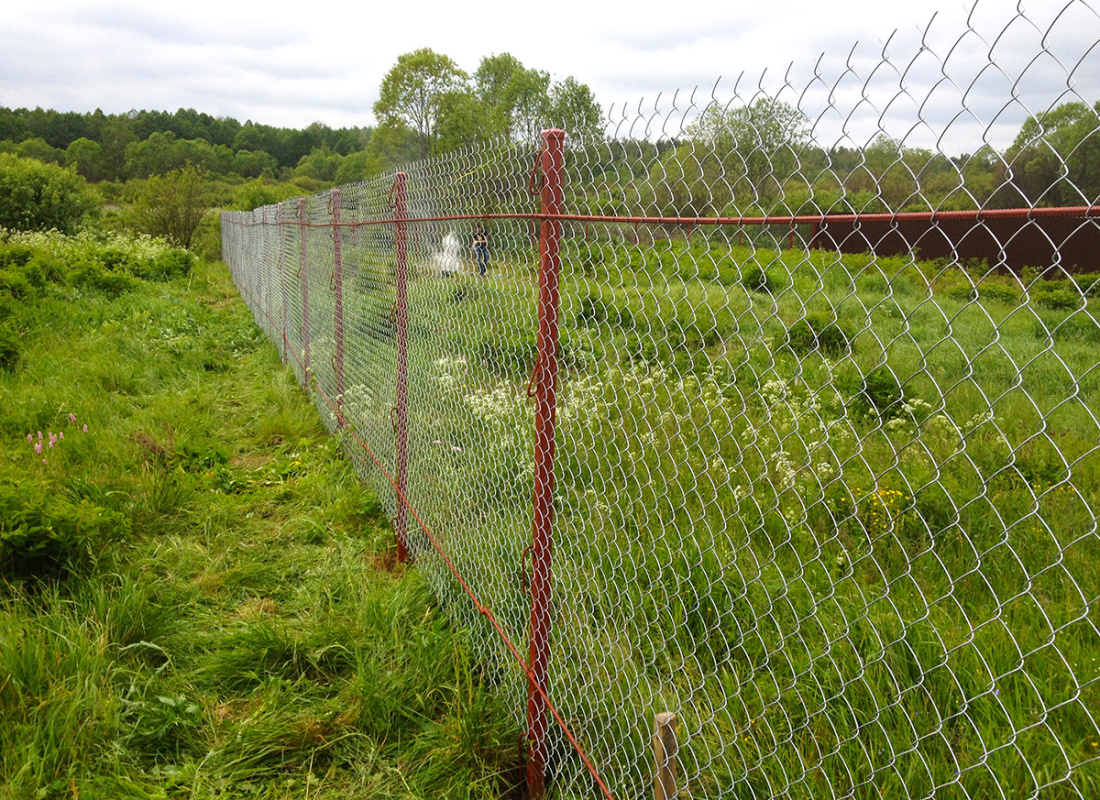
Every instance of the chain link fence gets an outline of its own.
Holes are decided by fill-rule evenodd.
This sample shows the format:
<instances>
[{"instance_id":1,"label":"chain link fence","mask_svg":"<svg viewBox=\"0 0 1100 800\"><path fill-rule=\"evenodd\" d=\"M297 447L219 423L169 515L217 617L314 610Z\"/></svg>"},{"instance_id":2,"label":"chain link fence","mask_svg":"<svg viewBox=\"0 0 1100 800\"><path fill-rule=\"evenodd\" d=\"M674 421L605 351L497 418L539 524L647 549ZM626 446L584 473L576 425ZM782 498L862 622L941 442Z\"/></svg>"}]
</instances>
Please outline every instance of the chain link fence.
<instances>
[{"instance_id":1,"label":"chain link fence","mask_svg":"<svg viewBox=\"0 0 1100 800\"><path fill-rule=\"evenodd\" d=\"M1100 220L1100 106L1073 87L1097 62L1098 16L1088 4L1072 1L1047 18L1016 16L999 32L966 28L951 47L889 57L765 93L758 86L609 117L606 139L499 143L414 163L404 172L246 213L223 213L223 251L246 301L393 513L397 535L455 620L472 631L475 649L524 722L531 790L556 797L1081 798L1100 796L1100 633L1098 627L1100 468ZM654 715L675 713L676 755L654 764ZM989 120L973 107L974 89L994 73L1007 87ZM1039 60L1053 91L1037 106L1015 91ZM1036 52L1015 74L1002 48L1022 26ZM1014 142L997 148L993 131L1008 118L1021 128ZM899 104L914 110L907 127L886 129ZM939 75L920 96L911 79L921 68ZM1066 29L1088 42L1057 49Z\"/></svg>"}]
</instances>

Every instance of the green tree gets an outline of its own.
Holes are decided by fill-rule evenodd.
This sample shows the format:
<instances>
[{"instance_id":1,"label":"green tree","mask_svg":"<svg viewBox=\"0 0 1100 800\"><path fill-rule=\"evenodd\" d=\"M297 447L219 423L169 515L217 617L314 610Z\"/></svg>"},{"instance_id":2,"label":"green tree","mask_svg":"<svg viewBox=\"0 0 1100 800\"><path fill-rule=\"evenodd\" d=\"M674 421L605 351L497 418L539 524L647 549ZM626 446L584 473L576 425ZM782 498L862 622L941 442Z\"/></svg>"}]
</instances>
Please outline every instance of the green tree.
<instances>
[{"instance_id":1,"label":"green tree","mask_svg":"<svg viewBox=\"0 0 1100 800\"><path fill-rule=\"evenodd\" d=\"M723 178L730 186L739 205L759 204L778 195L787 181L796 177L800 167L800 154L805 147L809 129L808 120L802 112L787 103L768 97L760 97L751 104L730 110L714 104L687 130L699 161L714 159L720 162Z\"/></svg>"},{"instance_id":2,"label":"green tree","mask_svg":"<svg viewBox=\"0 0 1100 800\"><path fill-rule=\"evenodd\" d=\"M196 166L188 166L162 175L155 175L144 181L137 194L133 211L137 225L143 232L166 239L173 244L185 248L190 247L193 236L204 215L211 207L208 184L204 176Z\"/></svg>"},{"instance_id":3,"label":"green tree","mask_svg":"<svg viewBox=\"0 0 1100 800\"><path fill-rule=\"evenodd\" d=\"M274 157L264 151L239 150L234 155L232 171L241 176L247 178L274 177L278 162Z\"/></svg>"},{"instance_id":4,"label":"green tree","mask_svg":"<svg viewBox=\"0 0 1100 800\"><path fill-rule=\"evenodd\" d=\"M281 184L271 185L258 178L237 187L233 193L232 207L237 210L251 211L256 208L280 202L296 195L298 190L291 184Z\"/></svg>"},{"instance_id":5,"label":"green tree","mask_svg":"<svg viewBox=\"0 0 1100 800\"><path fill-rule=\"evenodd\" d=\"M91 182L96 182L106 179L109 175L109 166L106 154L99 142L82 137L71 143L66 150L65 157L66 166L70 167L87 180Z\"/></svg>"},{"instance_id":6,"label":"green tree","mask_svg":"<svg viewBox=\"0 0 1100 800\"><path fill-rule=\"evenodd\" d=\"M120 180L126 176L126 148L137 139L133 132L130 119L126 116L119 115L111 118L103 125L99 142L103 150L107 165L107 178L111 180Z\"/></svg>"},{"instance_id":7,"label":"green tree","mask_svg":"<svg viewBox=\"0 0 1100 800\"><path fill-rule=\"evenodd\" d=\"M364 167L365 176L378 175L420 157L421 153L419 140L414 133L403 124L390 122L379 125L374 131L365 151L367 155Z\"/></svg>"},{"instance_id":8,"label":"green tree","mask_svg":"<svg viewBox=\"0 0 1100 800\"><path fill-rule=\"evenodd\" d=\"M1009 206L1022 204L1048 206L1070 206L1095 204L1100 198L1100 100L1091 107L1080 101L1064 103L1051 111L1028 117L1014 142L1006 152L998 174L1002 186L996 197L996 205Z\"/></svg>"},{"instance_id":9,"label":"green tree","mask_svg":"<svg viewBox=\"0 0 1100 800\"><path fill-rule=\"evenodd\" d=\"M330 182L334 181L342 159L340 155L331 151L329 147L325 146L319 149L315 149L308 155L301 158L294 172L294 176L305 176L321 181Z\"/></svg>"},{"instance_id":10,"label":"green tree","mask_svg":"<svg viewBox=\"0 0 1100 800\"><path fill-rule=\"evenodd\" d=\"M383 125L404 127L414 133L422 156L426 157L435 152L436 139L441 115L451 93L468 89L468 76L447 56L439 54L426 47L401 56L382 80L379 98L373 106L374 113Z\"/></svg>"},{"instance_id":11,"label":"green tree","mask_svg":"<svg viewBox=\"0 0 1100 800\"><path fill-rule=\"evenodd\" d=\"M85 180L72 170L8 154L0 154L0 227L18 230L56 230L66 233L76 232L98 209L100 202L89 189Z\"/></svg>"},{"instance_id":12,"label":"green tree","mask_svg":"<svg viewBox=\"0 0 1100 800\"><path fill-rule=\"evenodd\" d=\"M16 151L21 157L33 159L46 163L61 165L66 160L64 151L53 147L41 138L36 137L25 140L18 144Z\"/></svg>"},{"instance_id":13,"label":"green tree","mask_svg":"<svg viewBox=\"0 0 1100 800\"><path fill-rule=\"evenodd\" d=\"M552 87L549 94L548 115L550 123L559 127L577 140L591 142L603 139L604 117L592 91L588 86L578 82L570 75Z\"/></svg>"},{"instance_id":14,"label":"green tree","mask_svg":"<svg viewBox=\"0 0 1100 800\"><path fill-rule=\"evenodd\" d=\"M547 126L550 106L550 74L544 71L525 68L519 60L507 53L484 57L474 75L476 97L481 105L481 126L489 136L505 136L512 139L529 139L537 137L540 131Z\"/></svg>"},{"instance_id":15,"label":"green tree","mask_svg":"<svg viewBox=\"0 0 1100 800\"><path fill-rule=\"evenodd\" d=\"M785 103L764 97L747 106L731 109L712 105L686 131L688 139L661 158L650 170L643 197L662 213L687 216L721 214L728 206L741 213L769 209L769 205L781 197L788 182L796 181L804 186L800 178L800 154L805 147L809 124L801 112Z\"/></svg>"},{"instance_id":16,"label":"green tree","mask_svg":"<svg viewBox=\"0 0 1100 800\"><path fill-rule=\"evenodd\" d=\"M341 161L334 178L335 182L340 185L361 181L368 177L369 154L366 149L346 155Z\"/></svg>"}]
</instances>

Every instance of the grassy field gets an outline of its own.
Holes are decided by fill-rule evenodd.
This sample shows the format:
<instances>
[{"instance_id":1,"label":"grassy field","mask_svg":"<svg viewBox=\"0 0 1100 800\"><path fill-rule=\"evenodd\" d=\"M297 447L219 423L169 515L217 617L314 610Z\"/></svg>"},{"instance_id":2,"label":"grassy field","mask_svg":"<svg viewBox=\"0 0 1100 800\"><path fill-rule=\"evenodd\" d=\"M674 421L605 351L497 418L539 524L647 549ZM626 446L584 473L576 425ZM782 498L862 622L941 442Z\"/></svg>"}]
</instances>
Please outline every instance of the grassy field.
<instances>
[{"instance_id":1,"label":"grassy field","mask_svg":"<svg viewBox=\"0 0 1100 800\"><path fill-rule=\"evenodd\" d=\"M0 242L0 798L190 798L507 797L515 778L517 730L492 681L434 599L422 574L395 565L388 522L272 346L264 342L223 268L144 239L9 235Z\"/></svg>"},{"instance_id":2,"label":"grassy field","mask_svg":"<svg viewBox=\"0 0 1100 800\"><path fill-rule=\"evenodd\" d=\"M575 229L564 244L554 617L551 695L620 798L649 792L651 715L668 709L680 714L684 773L691 797L1089 796L1100 791L1098 577L1100 330L1089 276L997 274L984 266L741 246L721 232L689 239L584 238ZM498 250L491 280L431 276L429 251L409 291L411 501L513 641L525 642L533 412L525 392L534 356L535 283L529 250ZM382 454L393 450L385 383L395 370L387 276L361 270L344 284L351 319L372 321L349 334L346 418ZM419 567L456 618L481 633L474 647L487 659L502 648L442 566L415 537L423 556ZM564 743L556 742L551 772L561 796L591 795L592 786ZM332 351L324 289L311 296L316 341ZM346 265L385 261L347 244ZM501 686L510 707L521 707L522 685ZM331 376L317 357L316 382L331 394ZM328 278L320 265L312 286Z\"/></svg>"}]
</instances>

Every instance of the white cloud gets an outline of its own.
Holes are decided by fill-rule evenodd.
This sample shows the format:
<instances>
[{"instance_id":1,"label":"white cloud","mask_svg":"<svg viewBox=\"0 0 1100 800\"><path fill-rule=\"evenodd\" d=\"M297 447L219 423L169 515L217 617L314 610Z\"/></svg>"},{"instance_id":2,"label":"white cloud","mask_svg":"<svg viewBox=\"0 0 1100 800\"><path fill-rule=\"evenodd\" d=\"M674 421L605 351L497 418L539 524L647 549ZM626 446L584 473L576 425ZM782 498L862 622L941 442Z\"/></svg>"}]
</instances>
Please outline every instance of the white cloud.
<instances>
[{"instance_id":1,"label":"white cloud","mask_svg":"<svg viewBox=\"0 0 1100 800\"><path fill-rule=\"evenodd\" d=\"M382 78L401 53L429 46L473 72L482 56L506 51L558 78L571 75L590 86L603 106L613 106L616 115L644 114L633 127L671 135L710 98L750 100L758 90L777 95L821 121L813 133L823 143L860 143L882 131L915 145L973 151L985 137L1004 147L1027 115L1071 99L1100 100L1100 18L1084 0L1037 0L1025 3L1022 17L1007 0L982 0L975 7L953 0L900 4L851 0L683 7L646 0L597 3L563 0L539 13L539 7L496 0L470 5L425 0L414 5L391 4L271 2L226 4L199 0L183 5L155 7L125 0L88 4L54 0L8 8L0 36L0 105L117 112L138 108L193 107L212 114L296 127L321 119L333 126L373 124L371 109Z\"/></svg>"}]
</instances>

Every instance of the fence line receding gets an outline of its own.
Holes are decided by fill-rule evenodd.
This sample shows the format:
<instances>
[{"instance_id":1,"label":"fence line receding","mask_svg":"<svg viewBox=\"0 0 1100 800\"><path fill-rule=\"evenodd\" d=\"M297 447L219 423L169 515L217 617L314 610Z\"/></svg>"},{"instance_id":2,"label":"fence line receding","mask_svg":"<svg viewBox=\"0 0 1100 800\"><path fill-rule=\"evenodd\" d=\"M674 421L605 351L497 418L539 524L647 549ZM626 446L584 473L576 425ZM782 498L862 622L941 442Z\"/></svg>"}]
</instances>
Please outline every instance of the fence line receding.
<instances>
[{"instance_id":1,"label":"fence line receding","mask_svg":"<svg viewBox=\"0 0 1100 800\"><path fill-rule=\"evenodd\" d=\"M930 47L869 66L763 93L759 86L611 119L602 137L548 130L538 142L498 142L440 155L391 175L254 211L222 214L223 252L242 294L368 480L391 507L400 549L423 571L513 706L524 731L530 791L557 797L643 797L932 798L1100 797L1100 535L1100 215L1100 103L1073 88L1100 67L1100 17L1079 0L1046 19L1016 15L1033 29L1035 58L1014 74L996 31L959 36L968 61ZM982 121L973 89L992 74L1007 82L993 118ZM1041 104L1016 88L1038 57L1054 90ZM488 232L489 264L482 278L472 246L475 225ZM930 58L941 74L922 102L914 77ZM1092 33L1083 52L1058 50L1064 28ZM992 125L1021 124L1011 146L993 147ZM979 134L944 153L960 118ZM868 105L879 110L878 127L858 128ZM913 107L909 127L893 130L899 107ZM897 75L891 94L881 96L883 72Z\"/></svg>"}]
</instances>

